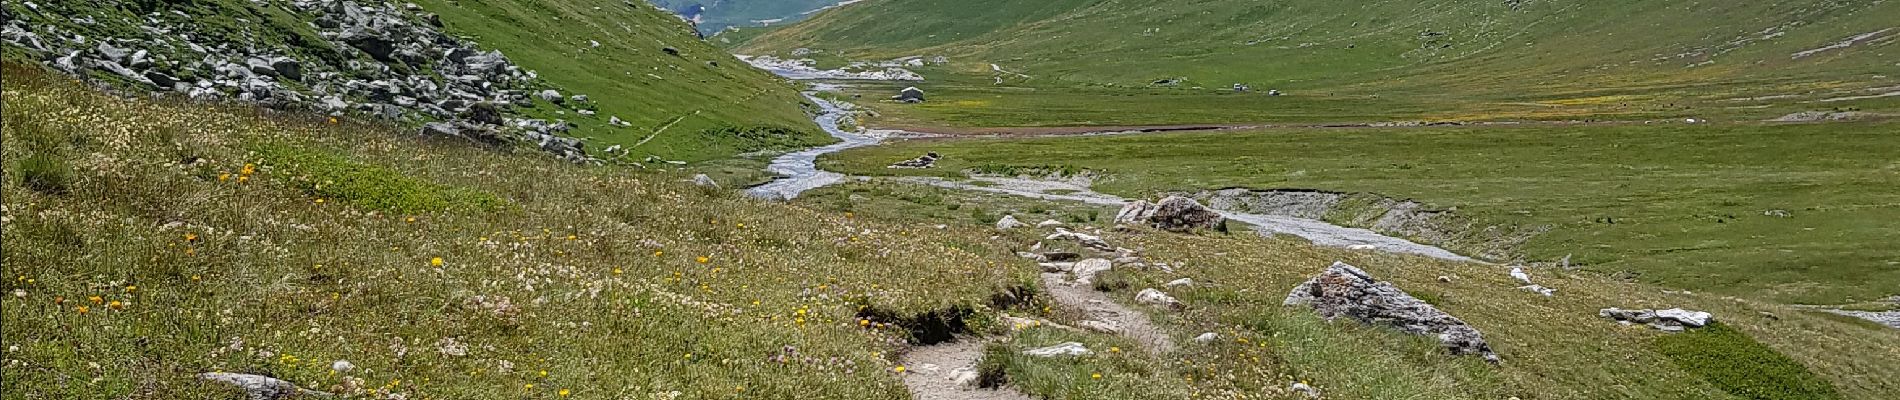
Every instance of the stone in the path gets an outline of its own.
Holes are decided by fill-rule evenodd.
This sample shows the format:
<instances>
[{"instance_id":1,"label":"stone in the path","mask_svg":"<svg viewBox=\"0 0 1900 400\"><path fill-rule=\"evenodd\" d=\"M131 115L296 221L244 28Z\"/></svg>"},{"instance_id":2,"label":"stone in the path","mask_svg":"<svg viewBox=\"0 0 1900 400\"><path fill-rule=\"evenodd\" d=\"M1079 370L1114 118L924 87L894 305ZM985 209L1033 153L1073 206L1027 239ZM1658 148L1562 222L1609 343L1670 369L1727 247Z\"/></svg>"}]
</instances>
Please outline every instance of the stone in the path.
<instances>
[{"instance_id":1,"label":"stone in the path","mask_svg":"<svg viewBox=\"0 0 1900 400\"><path fill-rule=\"evenodd\" d=\"M1100 333L1117 334L1125 332L1120 326L1111 322L1096 320L1086 320L1076 323L1079 327Z\"/></svg>"},{"instance_id":2,"label":"stone in the path","mask_svg":"<svg viewBox=\"0 0 1900 400\"><path fill-rule=\"evenodd\" d=\"M1208 230L1225 231L1225 217L1195 200L1180 196L1170 196L1157 203L1150 203L1146 201L1137 201L1126 205L1118 214L1115 222L1119 224L1143 225L1174 232L1190 232L1200 230Z\"/></svg>"},{"instance_id":3,"label":"stone in the path","mask_svg":"<svg viewBox=\"0 0 1900 400\"><path fill-rule=\"evenodd\" d=\"M1616 308L1606 308L1599 311L1599 316L1612 319L1625 324L1646 324L1654 328L1667 332L1680 332L1689 328L1698 328L1706 326L1713 321L1713 315L1706 312L1685 310L1679 308L1664 310L1651 310L1647 309L1627 310Z\"/></svg>"},{"instance_id":4,"label":"stone in the path","mask_svg":"<svg viewBox=\"0 0 1900 400\"><path fill-rule=\"evenodd\" d=\"M1039 228L1044 228L1060 226L1064 225L1062 222L1051 219L1047 219L1035 225Z\"/></svg>"},{"instance_id":5,"label":"stone in the path","mask_svg":"<svg viewBox=\"0 0 1900 400\"><path fill-rule=\"evenodd\" d=\"M1138 303L1159 306L1163 306L1173 308L1181 307L1183 305L1178 300L1157 289L1149 288L1136 293L1135 299Z\"/></svg>"},{"instance_id":6,"label":"stone in the path","mask_svg":"<svg viewBox=\"0 0 1900 400\"><path fill-rule=\"evenodd\" d=\"M703 187L716 188L714 189L721 188L719 184L709 176L705 174L696 174L692 179L692 181L695 185Z\"/></svg>"},{"instance_id":7,"label":"stone in the path","mask_svg":"<svg viewBox=\"0 0 1900 400\"><path fill-rule=\"evenodd\" d=\"M1202 344L1210 344L1219 339L1219 335L1213 332L1207 332L1197 336L1193 340L1194 342Z\"/></svg>"},{"instance_id":8,"label":"stone in the path","mask_svg":"<svg viewBox=\"0 0 1900 400\"><path fill-rule=\"evenodd\" d=\"M1193 280L1188 278L1181 278L1168 282L1163 286L1172 288L1176 287L1190 287L1194 285Z\"/></svg>"},{"instance_id":9,"label":"stone in the path","mask_svg":"<svg viewBox=\"0 0 1900 400\"><path fill-rule=\"evenodd\" d=\"M999 230L1009 230L1029 226L1019 220L1012 215L1006 215L995 224L995 228Z\"/></svg>"},{"instance_id":10,"label":"stone in the path","mask_svg":"<svg viewBox=\"0 0 1900 400\"><path fill-rule=\"evenodd\" d=\"M1329 320L1347 317L1362 323L1389 326L1410 334L1436 336L1448 352L1454 355L1477 354L1489 362L1496 363L1500 359L1483 338L1480 332L1463 321L1411 296L1388 282L1378 281L1359 268L1337 261L1320 274L1296 287L1283 302L1289 306L1310 306L1320 316Z\"/></svg>"},{"instance_id":11,"label":"stone in the path","mask_svg":"<svg viewBox=\"0 0 1900 400\"><path fill-rule=\"evenodd\" d=\"M1074 281L1078 285L1084 286L1093 284L1094 277L1099 273L1111 270L1113 266L1112 262L1105 259L1094 258L1077 262L1074 266L1071 272L1075 277Z\"/></svg>"},{"instance_id":12,"label":"stone in the path","mask_svg":"<svg viewBox=\"0 0 1900 400\"><path fill-rule=\"evenodd\" d=\"M1085 247L1094 250L1104 252L1113 252L1116 248L1099 237L1091 235L1070 231L1066 229L1058 228L1057 232L1046 237L1045 240L1070 240L1078 242Z\"/></svg>"},{"instance_id":13,"label":"stone in the path","mask_svg":"<svg viewBox=\"0 0 1900 400\"><path fill-rule=\"evenodd\" d=\"M196 376L200 379L232 385L244 391L249 400L278 400L299 398L305 395L322 396L328 396L329 394L300 388L291 382L269 377L257 375L229 373L203 373Z\"/></svg>"},{"instance_id":14,"label":"stone in the path","mask_svg":"<svg viewBox=\"0 0 1900 400\"><path fill-rule=\"evenodd\" d=\"M1023 351L1025 355L1040 357L1075 356L1082 356L1094 353L1084 345L1077 342L1067 342L1057 345Z\"/></svg>"},{"instance_id":15,"label":"stone in the path","mask_svg":"<svg viewBox=\"0 0 1900 400\"><path fill-rule=\"evenodd\" d=\"M974 368L966 367L961 367L949 372L948 379L961 388L973 388L977 387L978 382L980 375Z\"/></svg>"}]
</instances>

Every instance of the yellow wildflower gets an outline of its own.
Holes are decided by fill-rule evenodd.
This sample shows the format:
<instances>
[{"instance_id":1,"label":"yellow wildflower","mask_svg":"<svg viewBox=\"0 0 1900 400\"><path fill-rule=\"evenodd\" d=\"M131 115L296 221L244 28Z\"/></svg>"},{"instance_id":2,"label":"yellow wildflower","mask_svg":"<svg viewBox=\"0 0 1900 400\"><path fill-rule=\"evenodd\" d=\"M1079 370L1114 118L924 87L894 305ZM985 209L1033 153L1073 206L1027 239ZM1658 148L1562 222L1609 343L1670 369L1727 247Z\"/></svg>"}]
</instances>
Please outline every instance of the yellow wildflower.
<instances>
[{"instance_id":1,"label":"yellow wildflower","mask_svg":"<svg viewBox=\"0 0 1900 400\"><path fill-rule=\"evenodd\" d=\"M1093 373L1091 376L1092 379L1101 379L1102 377L1103 376L1099 373Z\"/></svg>"},{"instance_id":2,"label":"yellow wildflower","mask_svg":"<svg viewBox=\"0 0 1900 400\"><path fill-rule=\"evenodd\" d=\"M700 256L696 258L697 262L702 264L709 263L710 261L710 257L706 256Z\"/></svg>"},{"instance_id":3,"label":"yellow wildflower","mask_svg":"<svg viewBox=\"0 0 1900 400\"><path fill-rule=\"evenodd\" d=\"M439 257L435 257L430 260L430 264L435 267L441 267L445 264L443 258Z\"/></svg>"},{"instance_id":4,"label":"yellow wildflower","mask_svg":"<svg viewBox=\"0 0 1900 400\"><path fill-rule=\"evenodd\" d=\"M899 373L905 373L907 369L906 368L906 367L900 365L894 368L894 372Z\"/></svg>"},{"instance_id":5,"label":"yellow wildflower","mask_svg":"<svg viewBox=\"0 0 1900 400\"><path fill-rule=\"evenodd\" d=\"M124 308L124 304L120 301L115 300L108 303L108 307L115 310Z\"/></svg>"},{"instance_id":6,"label":"yellow wildflower","mask_svg":"<svg viewBox=\"0 0 1900 400\"><path fill-rule=\"evenodd\" d=\"M98 296L89 296L87 300L95 304L103 304L104 301L102 297Z\"/></svg>"},{"instance_id":7,"label":"yellow wildflower","mask_svg":"<svg viewBox=\"0 0 1900 400\"><path fill-rule=\"evenodd\" d=\"M79 306L75 308L75 312L80 314L84 314L88 313L90 309L86 306Z\"/></svg>"},{"instance_id":8,"label":"yellow wildflower","mask_svg":"<svg viewBox=\"0 0 1900 400\"><path fill-rule=\"evenodd\" d=\"M569 389L562 389L558 392L559 396L565 397L570 395L571 393Z\"/></svg>"}]
</instances>

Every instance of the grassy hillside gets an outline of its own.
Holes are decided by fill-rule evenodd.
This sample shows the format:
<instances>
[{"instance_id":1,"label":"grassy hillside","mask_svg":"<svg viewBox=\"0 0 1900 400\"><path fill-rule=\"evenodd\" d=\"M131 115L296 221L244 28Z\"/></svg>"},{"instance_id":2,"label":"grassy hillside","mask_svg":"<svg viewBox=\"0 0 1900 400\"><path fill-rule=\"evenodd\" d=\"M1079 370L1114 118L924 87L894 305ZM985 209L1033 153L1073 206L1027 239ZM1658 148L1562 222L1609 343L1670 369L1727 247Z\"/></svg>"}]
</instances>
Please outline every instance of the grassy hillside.
<instances>
[{"instance_id":1,"label":"grassy hillside","mask_svg":"<svg viewBox=\"0 0 1900 400\"><path fill-rule=\"evenodd\" d=\"M533 93L552 88L564 95L586 95L590 100L557 106L539 98L513 102L509 116L570 121L574 128L564 134L587 139L589 149L597 151L615 145L630 147L634 161L653 153L669 159L709 160L752 151L815 145L831 141L805 118L802 96L773 76L751 68L697 38L682 21L644 4L605 0L571 1L518 0L467 2L424 0L392 7L412 17L435 15L440 18L415 18L409 23L432 27L439 19L444 33L473 40L475 50L498 50L519 69L534 72L535 78L500 83L510 92ZM9 30L8 40L35 34L29 42L89 52L101 42L114 41L127 51L148 51L158 59L152 71L167 71L187 83L220 81L225 86L240 86L246 79L228 79L196 62L235 55L238 68L244 69L244 53L300 59L309 76L269 80L305 94L314 109L317 97L363 82L428 80L447 87L453 73L434 60L447 51L440 43L424 43L422 62L381 62L323 36L315 8L283 2L208 0L183 2L105 1L35 4L8 0L4 6L11 22L26 22ZM3 52L8 60L54 62L66 52L34 50L8 43ZM87 78L135 91L172 89L133 82L85 65ZM433 101L404 87L401 94L411 103L431 103L455 96L438 94ZM344 97L364 105L399 103L403 100ZM494 92L464 96L509 103ZM190 45L208 49L188 49L175 40L188 37ZM379 7L393 3L371 1L351 3ZM625 128L610 124L615 116L625 121Z\"/></svg>"},{"instance_id":2,"label":"grassy hillside","mask_svg":"<svg viewBox=\"0 0 1900 400\"><path fill-rule=\"evenodd\" d=\"M1098 279L1097 288L1125 300L1144 288L1162 288L1188 304L1182 312L1145 308L1178 339L1213 331L1220 339L1207 345L1183 342L1183 349L1154 361L1126 352L1074 360L1021 357L1020 350L1069 341L1085 342L1093 349L1134 347L1122 339L1080 336L1060 329L1034 329L989 352L1017 386L1052 399L1127 398L1191 398L1300 399L1285 389L1289 382L1304 381L1320 389L1327 399L1783 399L1882 398L1899 387L1900 354L1882 343L1900 339L1900 331L1846 318L1701 292L1692 294L1603 278L1599 273L1532 269L1535 280L1559 291L1549 299L1519 290L1503 268L1336 249L1315 249L1295 240L1264 239L1250 234L1189 237L1169 234L1108 232L1108 241L1141 250L1144 258L1176 266L1171 274L1158 269L1120 268ZM1311 261L1338 259L1357 265L1481 329L1505 361L1495 369L1473 359L1443 356L1431 341L1348 324L1324 323L1308 314L1279 306L1290 288L1324 267ZM864 216L985 226L1010 213L1032 222L1051 217L1074 226L1109 227L1114 210L880 181L824 188L801 200L831 210L852 210ZM1726 327L1685 335L1661 335L1645 327L1623 327L1596 317L1598 308L1619 305L1707 307L1725 321ZM1193 280L1192 287L1164 287L1180 277ZM1833 343L1831 337L1866 343Z\"/></svg>"},{"instance_id":3,"label":"grassy hillside","mask_svg":"<svg viewBox=\"0 0 1900 400\"><path fill-rule=\"evenodd\" d=\"M499 154L460 141L419 138L405 130L281 112L106 96L28 67L7 66L0 118L4 173L0 175L0 258L0 344L7 348L1 374L7 399L157 399L238 397L190 376L211 370L264 374L360 398L514 399L733 398L905 399L898 360L923 312L965 313L973 334L1001 335L998 311L1074 324L1065 310L1036 299L1035 266L1012 255L1041 234L898 213L883 196L857 203L863 210L767 203L686 184L682 175L572 165L540 157ZM1013 357L1014 349L1058 339L1127 346L1117 337L1036 328L994 345L994 364L1016 388L1057 398L1204 397L1287 398L1283 384L1305 379L1335 398L1752 398L1750 387L1828 398L1875 399L1900 387L1900 334L1851 319L1705 295L1669 295L1651 287L1552 273L1545 280L1567 295L1550 300L1514 290L1492 266L1340 252L1247 236L1198 238L1135 232L1110 235L1204 284L1175 292L1189 305L1181 314L1153 310L1180 342L1203 330L1231 339L1153 357L1131 347L1068 360ZM1293 282L1336 259L1357 263L1483 328L1507 361L1500 367L1438 355L1426 340L1317 319L1273 305ZM1596 319L1594 309L1606 306L1678 306L1711 310L1735 330L1692 334L1710 354L1750 357L1671 357L1661 334ZM1114 297L1175 276L1129 268L1111 276ZM1454 285L1436 285L1432 275L1458 275Z\"/></svg>"},{"instance_id":4,"label":"grassy hillside","mask_svg":"<svg viewBox=\"0 0 1900 400\"><path fill-rule=\"evenodd\" d=\"M634 150L689 161L709 160L761 149L757 144L716 128L733 127L763 136L786 136L779 143L765 142L771 147L813 145L831 140L811 125L799 105L805 101L792 88L767 73L749 67L716 48L698 39L680 19L636 2L597 0L573 1L529 0L467 2L463 1L422 0L415 3L441 15L449 31L470 36L481 43L503 51L525 67L536 70L547 81L566 92L586 94L599 105L598 129L577 131L577 135L596 137L600 147L617 144L630 146L652 136L652 140ZM620 130L606 129L606 118L614 114L634 124L633 128ZM679 57L666 54L667 47L680 51ZM568 119L587 119L569 114Z\"/></svg>"},{"instance_id":5,"label":"grassy hillside","mask_svg":"<svg viewBox=\"0 0 1900 400\"><path fill-rule=\"evenodd\" d=\"M1154 80L1186 78L1169 92L1211 96L1235 83L1288 91L1290 98L1272 99L1230 96L1216 102L1254 111L1207 116L1196 122L1261 122L1260 115L1298 114L1329 101L1367 103L1346 106L1334 120L1363 118L1364 111L1390 110L1394 117L1438 119L1528 119L1589 118L1605 114L1626 119L1690 114L1723 115L1763 105L1819 108L1864 107L1895 110L1893 103L1819 100L1894 93L1894 43L1900 42L1900 4L1882 1L1805 1L1720 4L1682 0L1577 2L1456 0L1419 2L1062 0L1030 2L1000 1L951 3L922 0L878 0L826 12L806 22L762 33L737 47L739 53L781 53L805 46L863 59L883 59L918 54L950 56L953 67L925 75L949 83L935 91L945 100L994 101L987 113L1015 112L1022 121L977 114L975 123L1091 124L1093 120L1056 113L1036 113L1037 108L1090 109L1122 103L1132 108L1193 112L1199 108L1167 99L1088 96L1072 100L990 88L993 63L1013 73L1004 85L1043 89L1089 88L1124 96L1154 92ZM976 114L986 110L886 108L928 116Z\"/></svg>"},{"instance_id":6,"label":"grassy hillside","mask_svg":"<svg viewBox=\"0 0 1900 400\"><path fill-rule=\"evenodd\" d=\"M903 387L889 369L910 334L886 320L860 327L859 314L869 309L897 317L947 309L988 307L992 294L1033 281L1033 270L975 229L920 233L918 224L859 220L852 215L773 205L685 184L688 177L615 168L585 168L539 157L493 153L460 141L419 139L406 130L245 109L115 99L12 64L5 69L4 128L4 332L7 399L144 399L227 398L221 388L194 382L192 374L213 371L258 373L367 398L401 394L416 398L505 399L561 397L606 399L684 393L686 398L902 398ZM336 359L357 365L354 373L331 373ZM767 361L789 347L797 352L788 364Z\"/></svg>"},{"instance_id":7,"label":"grassy hillside","mask_svg":"<svg viewBox=\"0 0 1900 400\"><path fill-rule=\"evenodd\" d=\"M1167 191L1192 191L1230 187L1319 189L1418 200L1482 222L1471 229L1494 225L1553 227L1518 250L1533 260L1554 261L1569 255L1590 269L1665 286L1790 302L1836 304L1885 298L1900 288L1900 232L1885 221L1900 217L1900 168L1886 152L1866 150L1900 147L1900 124L1878 122L1849 124L1769 125L1712 125L1370 129L1282 129L1232 133L1199 133L1045 139L923 140L852 150L820 162L829 169L855 174L921 173L954 177L969 169L1004 170L1010 167L1060 166L1099 173L1095 189L1134 198ZM883 166L926 152L944 154L940 169L891 171ZM1774 210L1785 210L1791 217L1763 215Z\"/></svg>"}]
</instances>

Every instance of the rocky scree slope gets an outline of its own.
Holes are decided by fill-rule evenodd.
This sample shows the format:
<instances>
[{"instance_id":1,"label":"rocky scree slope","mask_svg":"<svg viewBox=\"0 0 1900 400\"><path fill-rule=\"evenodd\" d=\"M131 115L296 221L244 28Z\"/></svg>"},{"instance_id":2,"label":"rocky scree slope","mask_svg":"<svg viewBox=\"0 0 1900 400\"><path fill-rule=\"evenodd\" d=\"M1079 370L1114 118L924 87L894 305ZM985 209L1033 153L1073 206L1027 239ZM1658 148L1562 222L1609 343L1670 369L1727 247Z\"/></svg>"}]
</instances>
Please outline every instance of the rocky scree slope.
<instances>
[{"instance_id":1,"label":"rocky scree slope","mask_svg":"<svg viewBox=\"0 0 1900 400\"><path fill-rule=\"evenodd\" d=\"M235 100L279 108L361 115L402 122L445 121L428 123L425 133L465 137L487 143L527 142L572 162L589 161L581 140L558 136L569 128L567 122L512 118L512 107L534 107L533 89L543 86L532 71L523 70L498 51L483 51L474 43L442 33L440 19L415 5L321 0L274 4L121 2L90 3L8 3L4 39L26 57L42 60L55 69L126 89L171 92L202 100ZM95 15L103 6L117 6L120 15Z\"/></svg>"},{"instance_id":2,"label":"rocky scree slope","mask_svg":"<svg viewBox=\"0 0 1900 400\"><path fill-rule=\"evenodd\" d=\"M277 108L366 116L424 128L422 133L463 137L490 144L525 143L571 161L641 160L644 155L692 159L718 157L775 146L807 145L823 141L822 135L808 131L794 90L733 60L726 69L717 68L728 56L707 51L679 21L643 4L623 3L586 10L603 18L631 21L613 29L595 25L564 26L557 36L545 25L492 20L516 18L497 8L465 9L458 3L313 0L283 1L208 0L188 2L112 0L97 2L5 2L5 58L40 61L53 68L123 90L173 93L194 99L250 102ZM631 79L603 80L580 76L600 62L631 68L691 59L700 59L708 66L644 74L696 87L688 91ZM565 50L667 60L613 61L547 56L544 44L518 41L517 37L565 36L573 34L601 39ZM534 1L483 3L487 7L535 7L547 5ZM547 18L573 20L573 14L549 12ZM627 145L655 141L638 153ZM666 106L693 107L706 111L676 111ZM672 127L675 134L652 140Z\"/></svg>"}]
</instances>

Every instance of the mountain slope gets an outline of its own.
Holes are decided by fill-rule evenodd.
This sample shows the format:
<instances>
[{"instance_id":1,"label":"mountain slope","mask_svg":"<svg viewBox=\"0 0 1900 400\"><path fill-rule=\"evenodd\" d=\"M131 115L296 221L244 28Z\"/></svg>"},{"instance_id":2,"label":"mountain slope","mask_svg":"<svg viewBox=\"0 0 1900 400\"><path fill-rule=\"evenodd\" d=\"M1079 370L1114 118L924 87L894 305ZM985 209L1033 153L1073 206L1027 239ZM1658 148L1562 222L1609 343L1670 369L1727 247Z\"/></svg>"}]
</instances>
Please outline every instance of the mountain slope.
<instances>
[{"instance_id":1,"label":"mountain slope","mask_svg":"<svg viewBox=\"0 0 1900 400\"><path fill-rule=\"evenodd\" d=\"M814 127L799 107L805 100L771 74L748 67L725 52L697 39L684 23L653 8L633 2L602 0L565 1L535 0L467 2L424 0L415 2L442 15L449 31L472 36L482 44L503 50L559 88L589 95L600 106L596 124L605 125L607 115L617 115L633 124L631 129L578 132L598 137L603 144L633 145L652 136L638 151L692 161L711 159L768 148L807 146L832 140ZM730 126L766 139L740 139L714 129ZM678 50L679 56L669 55L668 49Z\"/></svg>"},{"instance_id":2,"label":"mountain slope","mask_svg":"<svg viewBox=\"0 0 1900 400\"><path fill-rule=\"evenodd\" d=\"M1263 2L1228 0L1151 1L1131 0L980 1L948 3L924 0L876 0L829 11L802 23L767 32L736 47L740 53L784 53L803 47L842 52L865 60L917 55L948 55L964 74L988 74L990 63L1037 78L1044 85L1072 84L1145 86L1159 79L1187 78L1183 86L1226 87L1234 82L1285 89L1398 94L1417 97L1478 94L1502 99L1554 94L1583 94L1608 91L1686 91L1763 96L1829 89L1891 86L1900 26L1900 3L1876 0L1715 3L1685 0L1576 2L1463 0L1348 2L1305 0Z\"/></svg>"},{"instance_id":3,"label":"mountain slope","mask_svg":"<svg viewBox=\"0 0 1900 400\"><path fill-rule=\"evenodd\" d=\"M31 60L125 90L169 92L198 99L239 100L285 109L303 109L397 121L413 126L434 121L474 122L454 128L429 130L486 141L518 134L520 141L564 154L584 146L594 158L639 160L652 153L671 159L701 160L763 149L812 145L830 140L805 120L801 97L791 88L698 40L681 21L643 4L606 1L391 2L322 0L263 2L224 0L169 2L110 0L93 2L5 2L5 56L13 60ZM609 154L600 150L617 145L629 150Z\"/></svg>"},{"instance_id":4,"label":"mountain slope","mask_svg":"<svg viewBox=\"0 0 1900 400\"><path fill-rule=\"evenodd\" d=\"M654 4L689 18L698 17L700 31L709 34L722 31L728 28L788 23L802 19L815 10L836 4L839 0L649 0Z\"/></svg>"},{"instance_id":5,"label":"mountain slope","mask_svg":"<svg viewBox=\"0 0 1900 400\"><path fill-rule=\"evenodd\" d=\"M109 96L32 68L8 64L0 100L0 200L0 319L2 397L10 399L221 399L241 396L193 376L214 371L269 375L312 389L369 399L539 399L710 398L903 399L905 377L930 369L899 357L944 330L988 337L1010 335L1004 313L1073 326L1080 321L1035 283L1041 267L1014 254L1044 241L1045 229L992 230L982 207L1027 216L1051 209L1047 203L1000 204L885 182L852 183L823 204L782 205L688 184L683 174L579 166L538 157L493 152L456 140L417 137L398 127L239 107ZM1165 287L1183 303L1181 308L1142 307L1182 345L1176 353L1148 354L1116 335L1037 326L990 348L1008 384L1054 399L1305 398L1281 388L1305 380L1333 399L1600 398L1879 398L1900 388L1900 331L1825 313L1704 294L1676 293L1587 274L1537 269L1538 282L1562 289L1556 298L1524 292L1495 266L1335 249L1245 234L1197 236L1111 229L1107 221L1069 220L1175 269L1118 267L1099 276L1097 288L1124 302L1144 287ZM1347 260L1480 328L1505 361L1499 365L1441 354L1435 340L1320 318L1279 304L1288 290L1334 260ZM1720 326L1673 336L1596 317L1605 306L1691 308L1716 313ZM1053 342L1087 342L1095 355L1044 359L1020 356L1024 348ZM1218 332L1219 341L1192 343L1202 332ZM1050 241L1054 248L1079 251L1079 244ZM1162 286L1187 276L1192 287Z\"/></svg>"}]
</instances>

